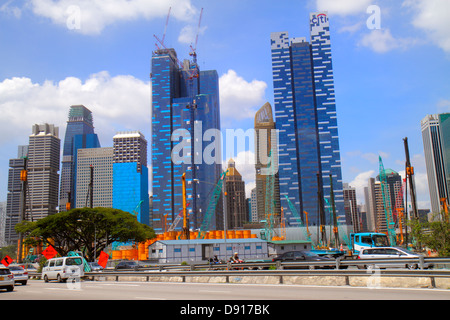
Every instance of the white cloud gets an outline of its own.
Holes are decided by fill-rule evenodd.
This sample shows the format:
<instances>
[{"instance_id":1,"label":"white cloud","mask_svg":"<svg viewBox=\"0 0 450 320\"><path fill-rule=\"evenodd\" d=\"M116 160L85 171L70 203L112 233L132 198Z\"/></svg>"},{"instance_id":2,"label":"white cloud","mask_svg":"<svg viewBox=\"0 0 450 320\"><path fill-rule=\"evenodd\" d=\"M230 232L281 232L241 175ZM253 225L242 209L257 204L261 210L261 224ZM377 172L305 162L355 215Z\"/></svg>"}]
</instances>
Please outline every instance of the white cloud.
<instances>
[{"instance_id":1,"label":"white cloud","mask_svg":"<svg viewBox=\"0 0 450 320\"><path fill-rule=\"evenodd\" d=\"M359 13L366 12L367 7L372 4L373 0L317 0L316 3L317 10L322 11L328 11L329 14L344 15L358 14Z\"/></svg>"},{"instance_id":2,"label":"white cloud","mask_svg":"<svg viewBox=\"0 0 450 320\"><path fill-rule=\"evenodd\" d=\"M415 13L412 23L415 27L424 30L430 39L446 52L450 52L450 33L448 32L450 29L450 19L447 18L450 11L450 1L446 0L405 0L402 7L411 8Z\"/></svg>"},{"instance_id":3,"label":"white cloud","mask_svg":"<svg viewBox=\"0 0 450 320\"><path fill-rule=\"evenodd\" d=\"M222 75L219 80L220 94L221 117L232 119L240 120L248 118L253 118L257 110L264 104L265 92L267 85L264 81L254 80L248 82L233 70L229 70L226 74Z\"/></svg>"},{"instance_id":4,"label":"white cloud","mask_svg":"<svg viewBox=\"0 0 450 320\"><path fill-rule=\"evenodd\" d=\"M384 53L388 52L392 50L399 49L404 50L416 44L417 40L410 38L394 38L391 33L389 29L374 29L368 33L363 36L359 43L362 46L367 47L374 51L378 53Z\"/></svg>"},{"instance_id":5,"label":"white cloud","mask_svg":"<svg viewBox=\"0 0 450 320\"><path fill-rule=\"evenodd\" d=\"M64 137L68 112L71 105L83 104L93 112L96 131L100 136L100 142L104 145L112 145L112 136L119 130L141 130L145 135L145 129L150 130L151 106L151 84L143 82L131 76L120 76L111 77L106 71L91 75L86 81L73 77L68 77L58 82L46 81L42 84L33 83L31 79L24 77L20 78L16 77L0 82L0 110L2 114L0 121L0 145L10 142L12 136L19 141L28 141L27 137L33 124L48 123L54 124L60 128L60 139ZM15 155L16 151L11 151L11 158Z\"/></svg>"},{"instance_id":6,"label":"white cloud","mask_svg":"<svg viewBox=\"0 0 450 320\"><path fill-rule=\"evenodd\" d=\"M21 16L22 10L19 8L14 6L10 6L10 4L15 0L12 0L8 1L1 6L0 7L0 12L6 13L7 15L11 15L17 17L15 18L20 18Z\"/></svg>"},{"instance_id":7,"label":"white cloud","mask_svg":"<svg viewBox=\"0 0 450 320\"><path fill-rule=\"evenodd\" d=\"M83 0L79 0L75 2L71 0L31 0L31 7L34 14L48 18L55 24L62 26L83 34L95 35L100 34L105 27L116 22L133 20L142 18L149 19L166 17L168 12L169 7L172 7L171 13L171 17L181 21L189 21L197 11L192 5L190 0Z\"/></svg>"},{"instance_id":8,"label":"white cloud","mask_svg":"<svg viewBox=\"0 0 450 320\"><path fill-rule=\"evenodd\" d=\"M200 29L199 30L197 26L194 27L193 25L189 24L182 28L182 29L178 38L178 42L185 44L190 44L194 45L195 43L197 32L198 31L199 36L204 34L207 28L206 26L200 27Z\"/></svg>"},{"instance_id":9,"label":"white cloud","mask_svg":"<svg viewBox=\"0 0 450 320\"><path fill-rule=\"evenodd\" d=\"M349 183L350 186L356 188L357 204L361 204L365 203L364 194L364 187L367 187L369 178L373 177L377 174L376 173L374 170L372 170L364 172L358 174L354 179L354 180Z\"/></svg>"}]
</instances>

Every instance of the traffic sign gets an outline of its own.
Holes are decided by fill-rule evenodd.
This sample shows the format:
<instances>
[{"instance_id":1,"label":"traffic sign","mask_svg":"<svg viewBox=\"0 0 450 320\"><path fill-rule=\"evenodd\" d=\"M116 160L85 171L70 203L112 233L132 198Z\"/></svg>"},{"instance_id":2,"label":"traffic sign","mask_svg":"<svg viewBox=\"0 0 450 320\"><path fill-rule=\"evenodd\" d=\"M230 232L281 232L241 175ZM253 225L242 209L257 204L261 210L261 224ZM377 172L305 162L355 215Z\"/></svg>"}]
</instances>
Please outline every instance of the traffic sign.
<instances>
[{"instance_id":1,"label":"traffic sign","mask_svg":"<svg viewBox=\"0 0 450 320\"><path fill-rule=\"evenodd\" d=\"M103 251L101 251L98 261L98 264L104 268L106 268L107 262L109 258L109 255Z\"/></svg>"},{"instance_id":2,"label":"traffic sign","mask_svg":"<svg viewBox=\"0 0 450 320\"><path fill-rule=\"evenodd\" d=\"M50 245L41 253L48 259L50 259L57 255L57 251Z\"/></svg>"},{"instance_id":3,"label":"traffic sign","mask_svg":"<svg viewBox=\"0 0 450 320\"><path fill-rule=\"evenodd\" d=\"M1 262L2 264L7 267L13 262L13 259L7 255L1 260Z\"/></svg>"}]
</instances>

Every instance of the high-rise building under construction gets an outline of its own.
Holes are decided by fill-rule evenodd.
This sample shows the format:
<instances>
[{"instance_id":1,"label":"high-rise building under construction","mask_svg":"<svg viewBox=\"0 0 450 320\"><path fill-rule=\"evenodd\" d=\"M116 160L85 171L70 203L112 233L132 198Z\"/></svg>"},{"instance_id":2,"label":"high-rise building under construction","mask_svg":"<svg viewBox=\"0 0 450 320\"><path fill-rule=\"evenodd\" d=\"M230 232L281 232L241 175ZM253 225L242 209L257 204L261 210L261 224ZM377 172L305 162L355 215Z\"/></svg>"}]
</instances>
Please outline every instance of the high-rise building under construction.
<instances>
[{"instance_id":1,"label":"high-rise building under construction","mask_svg":"<svg viewBox=\"0 0 450 320\"><path fill-rule=\"evenodd\" d=\"M222 171L221 162L220 142L217 135L208 135L217 131L208 129L215 129L220 130L220 119L218 77L216 70L200 71L195 61L184 60L182 64L178 59L175 49L159 49L154 52L152 58L152 178L153 204L153 225L156 232L164 231L171 225L183 206L182 193L182 174L186 173L186 189L190 228L197 229L201 225L216 183ZM212 218L210 228L223 228L223 218L219 209ZM218 200L217 208L221 207L222 201ZM176 229L182 227L181 223Z\"/></svg>"}]
</instances>

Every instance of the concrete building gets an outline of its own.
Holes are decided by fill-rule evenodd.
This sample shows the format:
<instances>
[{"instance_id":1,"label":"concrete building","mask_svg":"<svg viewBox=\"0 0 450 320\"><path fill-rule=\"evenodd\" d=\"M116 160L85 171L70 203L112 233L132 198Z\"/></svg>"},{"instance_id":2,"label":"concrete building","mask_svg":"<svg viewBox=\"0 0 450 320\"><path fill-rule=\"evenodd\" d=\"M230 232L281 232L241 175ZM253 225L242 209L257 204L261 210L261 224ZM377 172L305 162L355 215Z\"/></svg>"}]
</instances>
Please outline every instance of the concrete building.
<instances>
[{"instance_id":1,"label":"concrete building","mask_svg":"<svg viewBox=\"0 0 450 320\"><path fill-rule=\"evenodd\" d=\"M78 149L77 159L76 194L76 208L89 207L90 199L91 167L93 168L93 200L92 198L93 207L99 207L112 208L113 202L113 147L107 148L100 148Z\"/></svg>"},{"instance_id":2,"label":"concrete building","mask_svg":"<svg viewBox=\"0 0 450 320\"><path fill-rule=\"evenodd\" d=\"M228 165L225 183L225 190L227 194L226 198L227 202L227 229L233 229L242 228L244 223L248 220L247 217L247 209L245 197L245 183L242 179L241 175L238 171L235 166L235 162L232 158L228 161Z\"/></svg>"},{"instance_id":3,"label":"concrete building","mask_svg":"<svg viewBox=\"0 0 450 320\"><path fill-rule=\"evenodd\" d=\"M256 160L255 164L256 178L257 218L254 222L258 222L266 219L267 214L274 214L275 221L279 221L281 211L278 166L278 147L276 130L272 112L272 108L269 103L265 103L257 112L254 119L255 139Z\"/></svg>"},{"instance_id":4,"label":"concrete building","mask_svg":"<svg viewBox=\"0 0 450 320\"><path fill-rule=\"evenodd\" d=\"M362 223L361 218L358 213L358 208L356 196L356 188L352 187L347 183L343 183L344 205L345 211L345 216L339 217L344 219L339 219L340 223L344 223L353 226L353 230L356 232L360 232L362 228ZM351 221L345 221L345 217L351 218Z\"/></svg>"},{"instance_id":5,"label":"concrete building","mask_svg":"<svg viewBox=\"0 0 450 320\"><path fill-rule=\"evenodd\" d=\"M4 241L7 245L16 244L19 237L14 228L20 220L21 206L21 201L22 183L20 179L20 172L26 168L26 164L28 153L28 146L19 146L17 158L11 159L9 161L8 184L8 189L7 199L5 207Z\"/></svg>"},{"instance_id":6,"label":"concrete building","mask_svg":"<svg viewBox=\"0 0 450 320\"><path fill-rule=\"evenodd\" d=\"M450 113L427 115L421 122L421 126L425 159L426 163L428 182L432 213L439 213L441 210L441 199L445 198L448 206L450 203Z\"/></svg>"},{"instance_id":7,"label":"concrete building","mask_svg":"<svg viewBox=\"0 0 450 320\"><path fill-rule=\"evenodd\" d=\"M28 178L28 194L26 214L26 220L35 221L53 214L57 213L58 201L60 157L60 149L59 128L51 124L44 124L42 125L34 125L32 128L32 133L29 137L28 164L27 162Z\"/></svg>"}]
</instances>

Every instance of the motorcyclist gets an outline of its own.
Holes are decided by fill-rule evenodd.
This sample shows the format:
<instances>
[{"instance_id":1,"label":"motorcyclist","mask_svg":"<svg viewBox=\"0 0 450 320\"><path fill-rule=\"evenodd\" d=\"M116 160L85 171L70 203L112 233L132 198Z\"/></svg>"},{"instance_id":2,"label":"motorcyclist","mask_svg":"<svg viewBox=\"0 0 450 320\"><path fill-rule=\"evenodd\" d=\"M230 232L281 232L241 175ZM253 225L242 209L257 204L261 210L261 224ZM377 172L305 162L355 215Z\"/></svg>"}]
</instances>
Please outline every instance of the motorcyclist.
<instances>
[{"instance_id":1,"label":"motorcyclist","mask_svg":"<svg viewBox=\"0 0 450 320\"><path fill-rule=\"evenodd\" d=\"M233 263L242 263L243 261L239 259L238 254L236 251L233 256L230 258L230 262Z\"/></svg>"}]
</instances>

